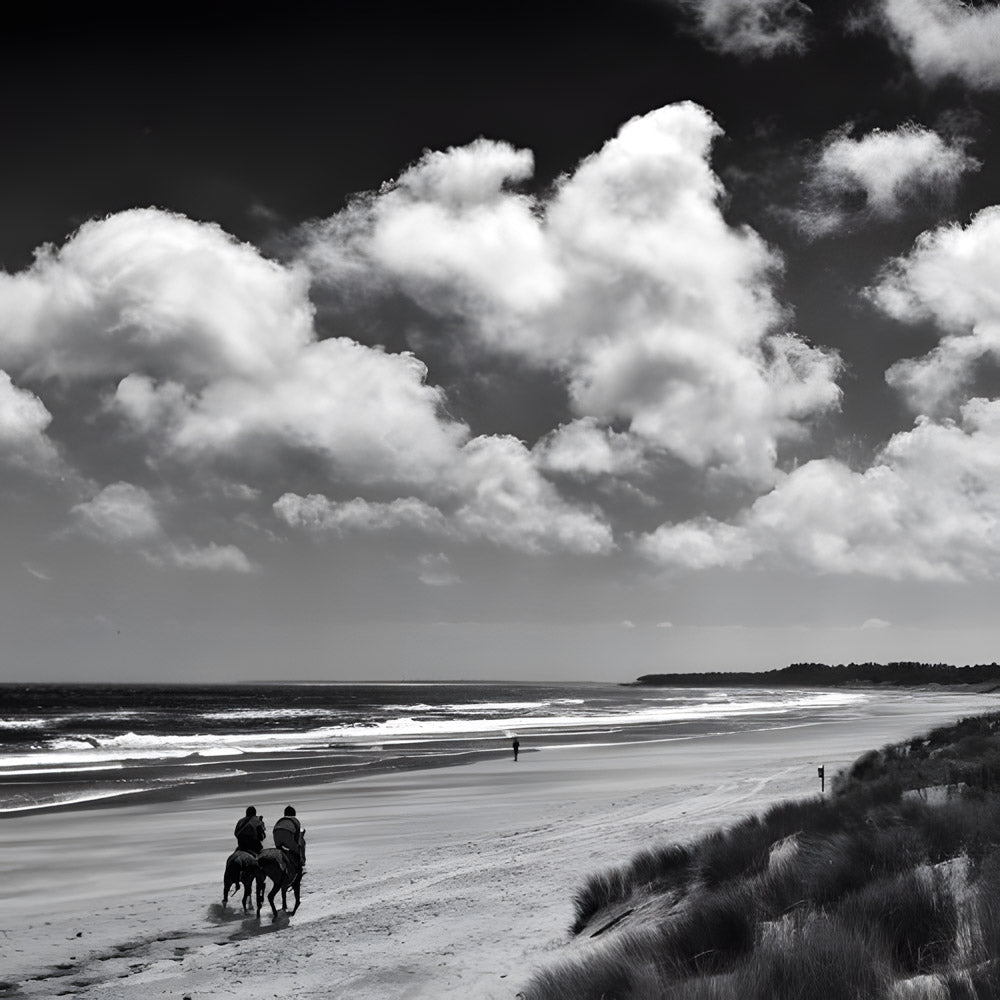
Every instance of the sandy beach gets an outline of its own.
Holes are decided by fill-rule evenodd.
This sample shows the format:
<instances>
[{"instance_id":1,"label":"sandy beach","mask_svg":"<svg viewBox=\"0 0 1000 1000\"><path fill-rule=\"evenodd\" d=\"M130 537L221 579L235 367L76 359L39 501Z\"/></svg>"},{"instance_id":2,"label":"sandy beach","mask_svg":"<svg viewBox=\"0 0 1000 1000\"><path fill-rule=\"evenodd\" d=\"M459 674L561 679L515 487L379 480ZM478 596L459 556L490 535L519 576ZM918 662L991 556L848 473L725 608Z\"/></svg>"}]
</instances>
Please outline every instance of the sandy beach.
<instances>
[{"instance_id":1,"label":"sandy beach","mask_svg":"<svg viewBox=\"0 0 1000 1000\"><path fill-rule=\"evenodd\" d=\"M521 758L369 776L330 784L223 794L165 803L147 803L9 817L0 822L0 997L98 996L111 1000L163 997L350 997L354 1000L515 997L534 969L556 958L567 945L573 894L590 872L619 864L651 842L685 841L779 800L819 794L816 766L823 763L829 776L867 750L997 706L996 696L923 693L914 697L892 694L852 719L758 732L629 744L536 749L523 740ZM220 906L223 863L232 846L231 828L250 800L271 824L291 801L308 831L309 859L300 911L292 917L245 916L233 900L224 912Z\"/></svg>"}]
</instances>

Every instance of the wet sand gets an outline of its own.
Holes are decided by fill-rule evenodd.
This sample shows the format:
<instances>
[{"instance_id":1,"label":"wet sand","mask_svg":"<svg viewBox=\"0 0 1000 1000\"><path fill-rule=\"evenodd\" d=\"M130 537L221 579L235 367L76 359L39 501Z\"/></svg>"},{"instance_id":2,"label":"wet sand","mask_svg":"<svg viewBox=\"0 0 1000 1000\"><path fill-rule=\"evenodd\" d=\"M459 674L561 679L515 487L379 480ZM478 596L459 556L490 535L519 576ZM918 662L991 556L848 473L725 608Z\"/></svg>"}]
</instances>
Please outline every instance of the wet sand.
<instances>
[{"instance_id":1,"label":"wet sand","mask_svg":"<svg viewBox=\"0 0 1000 1000\"><path fill-rule=\"evenodd\" d=\"M533 969L558 957L571 922L573 894L591 872L618 864L652 842L685 841L779 800L819 794L816 766L824 763L828 777L867 750L999 705L997 696L922 693L918 698L893 694L856 717L741 735L717 735L643 744L534 748L523 739L520 760L492 758L461 766L375 775L336 783L222 793L174 802L148 802L12 817L0 821L0 996L76 996L124 1000L154 997L323 997L494 1000L514 997ZM301 908L295 916L244 916L237 901L220 907L223 863L232 846L231 828L251 800L271 825L290 800L308 830L309 858Z\"/></svg>"}]
</instances>

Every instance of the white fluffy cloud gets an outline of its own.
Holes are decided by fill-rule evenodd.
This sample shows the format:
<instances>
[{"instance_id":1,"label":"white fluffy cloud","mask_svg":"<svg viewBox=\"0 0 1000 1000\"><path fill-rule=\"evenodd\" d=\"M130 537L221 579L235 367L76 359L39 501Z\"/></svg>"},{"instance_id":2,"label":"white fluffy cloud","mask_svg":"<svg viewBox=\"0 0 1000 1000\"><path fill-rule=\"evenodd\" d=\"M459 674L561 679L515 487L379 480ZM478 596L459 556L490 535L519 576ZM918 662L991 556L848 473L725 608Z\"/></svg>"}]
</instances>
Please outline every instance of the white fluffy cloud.
<instances>
[{"instance_id":1,"label":"white fluffy cloud","mask_svg":"<svg viewBox=\"0 0 1000 1000\"><path fill-rule=\"evenodd\" d=\"M930 319L942 332L941 342L927 354L895 363L886 374L888 382L903 393L914 412L928 414L953 412L984 359L1000 360L1000 294L996 279L1000 262L1000 207L995 206L980 211L966 226L950 225L922 234L910 253L890 263L868 296L889 315L909 324Z\"/></svg>"},{"instance_id":2,"label":"white fluffy cloud","mask_svg":"<svg viewBox=\"0 0 1000 1000\"><path fill-rule=\"evenodd\" d=\"M330 474L357 484L380 482L413 484L433 481L451 461L455 451L468 436L467 427L443 416L441 391L425 383L426 367L412 355L387 353L344 338L334 338L304 346L292 360L263 380L221 376L196 395L175 382L156 382L138 373L121 381L113 402L137 429L160 436L169 453L181 457L206 457L297 449L319 456L329 465Z\"/></svg>"},{"instance_id":3,"label":"white fluffy cloud","mask_svg":"<svg viewBox=\"0 0 1000 1000\"><path fill-rule=\"evenodd\" d=\"M124 376L139 370L154 378L174 379L189 386L201 386L221 375L259 377L288 362L312 336L312 312L307 295L307 273L265 260L255 248L238 242L215 225L196 222L179 215L152 209L135 209L86 223L61 247L43 246L31 267L14 275L0 274L0 357L7 366L27 376L71 380L100 376Z\"/></svg>"},{"instance_id":4,"label":"white fluffy cloud","mask_svg":"<svg viewBox=\"0 0 1000 1000\"><path fill-rule=\"evenodd\" d=\"M258 568L238 546L230 544L218 544L213 542L203 546L166 543L158 548L146 550L143 554L147 561L159 566L172 566L177 568L211 572L232 572L244 574L255 572Z\"/></svg>"},{"instance_id":5,"label":"white fluffy cloud","mask_svg":"<svg viewBox=\"0 0 1000 1000\"><path fill-rule=\"evenodd\" d=\"M161 534L162 528L154 499L148 491L129 483L119 482L107 486L91 499L72 507L71 514L76 529L81 533L102 542L115 544L150 541Z\"/></svg>"},{"instance_id":6,"label":"white fluffy cloud","mask_svg":"<svg viewBox=\"0 0 1000 1000\"><path fill-rule=\"evenodd\" d=\"M528 553L564 551L586 554L606 553L613 548L612 532L598 511L581 509L565 502L551 483L541 476L530 453L521 442L509 437L475 437L455 455L455 463L434 486L437 507L414 497L388 502L370 502L360 498L339 502L317 494L303 497L287 492L274 505L276 515L290 526L338 535L403 530L465 542L485 541Z\"/></svg>"},{"instance_id":7,"label":"white fluffy cloud","mask_svg":"<svg viewBox=\"0 0 1000 1000\"><path fill-rule=\"evenodd\" d=\"M157 501L146 489L127 482L117 482L106 487L89 500L75 505L70 512L72 530L105 544L137 549L147 561L155 565L197 570L250 572L255 568L243 552L235 546L210 543L204 547L189 543L179 544L168 539L164 530Z\"/></svg>"},{"instance_id":8,"label":"white fluffy cloud","mask_svg":"<svg viewBox=\"0 0 1000 1000\"><path fill-rule=\"evenodd\" d=\"M0 370L0 461L17 467L30 469L42 475L55 474L61 466L57 450L45 432L53 418L40 399L32 393L17 387L6 372Z\"/></svg>"},{"instance_id":9,"label":"white fluffy cloud","mask_svg":"<svg viewBox=\"0 0 1000 1000\"><path fill-rule=\"evenodd\" d=\"M809 462L789 474L774 490L758 499L741 519L731 524L710 519L665 526L637 541L641 551L660 563L695 568L781 564L823 573L858 574L894 579L964 580L1000 577L1000 401L973 399L962 408L960 423L919 420L912 430L894 435L869 469L859 474L832 458Z\"/></svg>"},{"instance_id":10,"label":"white fluffy cloud","mask_svg":"<svg viewBox=\"0 0 1000 1000\"><path fill-rule=\"evenodd\" d=\"M890 219L901 215L916 198L932 197L939 201L950 200L960 179L967 172L978 168L980 164L966 153L960 144L948 143L932 130L914 125L906 125L891 131L876 130L858 138L851 136L849 128L831 133L824 141L813 165L809 186L811 205L796 215L797 221L810 236L817 237L839 230L852 221L862 218ZM863 197L863 207L853 207L851 201Z\"/></svg>"},{"instance_id":11,"label":"white fluffy cloud","mask_svg":"<svg viewBox=\"0 0 1000 1000\"><path fill-rule=\"evenodd\" d=\"M698 33L709 47L720 52L748 58L767 58L783 52L802 52L806 46L806 32L810 8L799 0L667 0L689 14Z\"/></svg>"},{"instance_id":12,"label":"white fluffy cloud","mask_svg":"<svg viewBox=\"0 0 1000 1000\"><path fill-rule=\"evenodd\" d=\"M275 514L288 525L313 531L337 534L382 532L397 529L410 529L425 534L448 535L450 528L442 512L415 497L401 498L388 502L372 502L359 498L337 503L317 493L303 497L293 493L285 493L274 504Z\"/></svg>"},{"instance_id":13,"label":"white fluffy cloud","mask_svg":"<svg viewBox=\"0 0 1000 1000\"><path fill-rule=\"evenodd\" d=\"M930 85L953 76L976 89L995 89L1000 87L1000 60L996 57L1000 47L1000 9L996 6L975 7L956 0L879 0L882 21L888 34L910 61L917 75Z\"/></svg>"},{"instance_id":14,"label":"white fluffy cloud","mask_svg":"<svg viewBox=\"0 0 1000 1000\"><path fill-rule=\"evenodd\" d=\"M839 405L836 356L807 346L781 329L786 318L771 289L781 260L752 230L728 226L718 206L723 188L708 164L711 144L720 131L705 109L683 102L626 122L617 136L560 181L550 198L538 201L511 189L530 169L530 155L483 139L468 147L429 154L396 181L308 232L304 255L320 280L370 291L388 287L404 291L428 311L446 315L486 349L506 352L563 375L576 417L591 419L590 431L621 421L644 448L673 455L698 468L712 468L755 481L773 481L778 442L800 436L808 419Z\"/></svg>"},{"instance_id":15,"label":"white fluffy cloud","mask_svg":"<svg viewBox=\"0 0 1000 1000\"><path fill-rule=\"evenodd\" d=\"M644 465L641 442L633 435L615 432L611 428L600 426L594 417L584 417L561 426L538 442L533 450L543 469L583 478L587 477L628 475L642 469Z\"/></svg>"},{"instance_id":16,"label":"white fluffy cloud","mask_svg":"<svg viewBox=\"0 0 1000 1000\"><path fill-rule=\"evenodd\" d=\"M416 357L365 346L344 337L317 340L305 268L275 263L211 225L153 209L131 211L86 224L60 248L45 247L25 272L0 275L0 360L25 379L73 385L83 416L119 420L118 428L163 476L180 470L171 503L196 505L202 498L186 496L193 474L222 501L254 503L271 481L261 473L304 458L333 489L398 491L398 499L324 507L316 498L280 500L275 510L290 523L343 530L385 530L397 524L461 538L484 538L527 551L562 549L604 551L611 545L609 531L595 512L572 507L544 480L524 445L504 438L471 440L467 426L447 416L442 390L426 383L427 368ZM461 240L477 241L476 214L497 200L503 213L505 180L530 174L531 156L498 144L481 142L454 154L428 154L397 188L401 196L441 211L431 230L453 215ZM138 546L153 563L191 568L247 570L251 565L239 548L216 543L201 547L171 540L158 520L157 503L143 487L119 482L72 510L75 529L105 542ZM51 417L41 401L8 380L0 382L0 441L13 456L55 451L43 436ZM518 288L516 275L498 275L489 240L465 259L479 262L474 279L530 299L530 281ZM447 271L458 266L446 233L438 266L429 251L425 260ZM502 226L493 250L500 255L520 252ZM236 468L250 477L229 490L221 468ZM407 238L388 230L382 235L388 247L402 248ZM435 503L443 502L455 523L447 526ZM519 526L503 523L511 513L522 519Z\"/></svg>"},{"instance_id":17,"label":"white fluffy cloud","mask_svg":"<svg viewBox=\"0 0 1000 1000\"><path fill-rule=\"evenodd\" d=\"M107 407L99 392L111 391L110 406L149 447L185 460L293 449L319 453L344 475L362 482L374 479L413 481L432 477L468 435L464 426L441 416L441 391L424 384L426 368L412 356L387 354L344 339L316 341L306 269L276 264L216 227L150 208L130 211L86 224L61 248L44 247L31 268L14 275L0 274L0 359L25 378L56 378L65 383L96 383L90 402L94 413Z\"/></svg>"}]
</instances>

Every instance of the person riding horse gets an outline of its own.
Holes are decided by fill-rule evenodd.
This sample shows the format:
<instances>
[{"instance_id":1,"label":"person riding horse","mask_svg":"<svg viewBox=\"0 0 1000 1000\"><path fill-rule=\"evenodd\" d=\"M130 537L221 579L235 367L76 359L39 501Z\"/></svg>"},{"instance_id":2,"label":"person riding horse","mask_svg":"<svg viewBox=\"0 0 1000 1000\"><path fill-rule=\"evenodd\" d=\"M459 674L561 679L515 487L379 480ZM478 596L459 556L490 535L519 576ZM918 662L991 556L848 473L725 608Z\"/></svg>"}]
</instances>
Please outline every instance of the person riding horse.
<instances>
[{"instance_id":1,"label":"person riding horse","mask_svg":"<svg viewBox=\"0 0 1000 1000\"><path fill-rule=\"evenodd\" d=\"M266 828L262 817L257 815L255 807L251 805L247 807L245 816L240 818L235 827L234 832L238 845L238 849L243 850L255 856L259 855L266 836Z\"/></svg>"},{"instance_id":2,"label":"person riding horse","mask_svg":"<svg viewBox=\"0 0 1000 1000\"><path fill-rule=\"evenodd\" d=\"M305 832L293 806L289 805L285 807L283 816L273 825L272 836L275 846L292 856L300 868L304 868L305 862Z\"/></svg>"},{"instance_id":3,"label":"person riding horse","mask_svg":"<svg viewBox=\"0 0 1000 1000\"><path fill-rule=\"evenodd\" d=\"M286 909L286 891L290 888L294 891L295 903L290 913L294 914L299 907L301 884L305 863L305 832L296 816L294 807L289 805L284 809L284 814L272 827L273 848L266 849L258 856L259 872L257 880L257 915L259 919L264 896L265 879L271 879L272 888L267 897L273 916L278 916L274 898L279 890L282 896L282 910Z\"/></svg>"}]
</instances>

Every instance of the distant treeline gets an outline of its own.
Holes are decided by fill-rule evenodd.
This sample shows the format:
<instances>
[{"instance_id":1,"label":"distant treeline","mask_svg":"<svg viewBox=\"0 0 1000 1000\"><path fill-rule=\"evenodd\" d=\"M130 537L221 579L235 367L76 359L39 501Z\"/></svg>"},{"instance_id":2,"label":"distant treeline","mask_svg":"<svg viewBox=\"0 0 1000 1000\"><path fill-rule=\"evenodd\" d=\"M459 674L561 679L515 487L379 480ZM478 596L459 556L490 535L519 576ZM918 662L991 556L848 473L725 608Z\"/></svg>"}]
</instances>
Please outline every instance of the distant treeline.
<instances>
[{"instance_id":1,"label":"distant treeline","mask_svg":"<svg viewBox=\"0 0 1000 1000\"><path fill-rule=\"evenodd\" d=\"M1000 666L996 663L960 666L941 663L895 662L883 664L869 662L851 664L796 663L783 668L760 672L709 672L642 675L634 684L650 686L689 687L741 686L760 687L840 686L854 684L884 684L898 686L977 684L1000 681Z\"/></svg>"}]
</instances>

